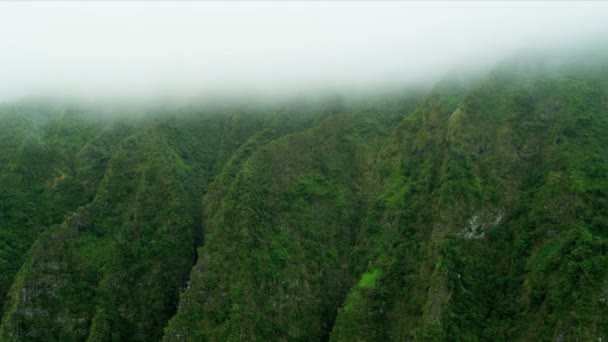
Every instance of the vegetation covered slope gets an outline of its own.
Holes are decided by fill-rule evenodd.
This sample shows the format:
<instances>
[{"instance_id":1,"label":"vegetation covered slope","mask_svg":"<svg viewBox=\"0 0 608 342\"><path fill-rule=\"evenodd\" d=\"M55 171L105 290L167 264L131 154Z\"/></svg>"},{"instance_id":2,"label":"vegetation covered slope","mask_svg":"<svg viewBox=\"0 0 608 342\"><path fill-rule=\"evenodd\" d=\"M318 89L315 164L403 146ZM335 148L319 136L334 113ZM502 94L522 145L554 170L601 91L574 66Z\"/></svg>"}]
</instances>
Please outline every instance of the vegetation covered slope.
<instances>
[{"instance_id":1,"label":"vegetation covered slope","mask_svg":"<svg viewBox=\"0 0 608 342\"><path fill-rule=\"evenodd\" d=\"M341 308L331 336L334 340L422 339L445 340L590 340L606 336L608 307L605 300L608 271L606 230L608 226L606 207L608 160L606 132L608 128L606 67L587 70L566 67L548 72L539 68L511 69L499 70L482 83L463 93L438 89L398 127L380 155L378 173L383 190L370 210L355 250L361 278Z\"/></svg>"},{"instance_id":2,"label":"vegetation covered slope","mask_svg":"<svg viewBox=\"0 0 608 342\"><path fill-rule=\"evenodd\" d=\"M411 93L353 101L336 97L313 102L296 101L280 105L186 107L137 116L102 116L83 108L39 106L5 106L0 115L1 206L0 285L4 301L0 331L3 340L213 340L589 340L608 337L608 70L606 62L542 63L528 60L501 66L482 79L466 84L448 79L423 96Z\"/></svg>"}]
</instances>

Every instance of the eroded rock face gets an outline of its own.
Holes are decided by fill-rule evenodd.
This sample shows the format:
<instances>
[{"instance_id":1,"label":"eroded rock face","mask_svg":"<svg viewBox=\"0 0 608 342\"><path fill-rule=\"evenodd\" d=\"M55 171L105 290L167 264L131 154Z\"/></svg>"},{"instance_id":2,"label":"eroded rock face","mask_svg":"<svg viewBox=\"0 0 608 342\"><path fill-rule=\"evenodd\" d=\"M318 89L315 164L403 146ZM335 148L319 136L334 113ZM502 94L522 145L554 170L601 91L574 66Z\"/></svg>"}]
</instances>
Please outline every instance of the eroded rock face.
<instances>
[{"instance_id":1,"label":"eroded rock face","mask_svg":"<svg viewBox=\"0 0 608 342\"><path fill-rule=\"evenodd\" d=\"M472 239L479 239L485 236L486 232L499 226L505 215L505 212L501 209L492 209L490 210L483 210L474 215L468 220L467 225L461 230L460 234L463 238L471 240Z\"/></svg>"}]
</instances>

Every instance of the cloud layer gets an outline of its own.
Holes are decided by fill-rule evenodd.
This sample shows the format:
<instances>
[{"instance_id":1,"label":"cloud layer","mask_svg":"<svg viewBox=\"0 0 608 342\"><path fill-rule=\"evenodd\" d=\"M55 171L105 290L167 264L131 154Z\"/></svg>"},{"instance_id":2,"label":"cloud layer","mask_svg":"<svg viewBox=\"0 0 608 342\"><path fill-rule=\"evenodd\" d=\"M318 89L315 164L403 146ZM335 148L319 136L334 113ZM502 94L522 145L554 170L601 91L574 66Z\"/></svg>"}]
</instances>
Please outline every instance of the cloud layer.
<instances>
[{"instance_id":1,"label":"cloud layer","mask_svg":"<svg viewBox=\"0 0 608 342\"><path fill-rule=\"evenodd\" d=\"M541 46L569 45L587 37L608 33L608 2L596 2L284 2L263 2L1 2L0 10L0 100L33 94L98 94L130 96L164 94L200 94L211 92L226 94L250 91L272 94L281 94L320 89L343 89L379 86L436 79L451 69L484 67L518 50Z\"/></svg>"}]
</instances>

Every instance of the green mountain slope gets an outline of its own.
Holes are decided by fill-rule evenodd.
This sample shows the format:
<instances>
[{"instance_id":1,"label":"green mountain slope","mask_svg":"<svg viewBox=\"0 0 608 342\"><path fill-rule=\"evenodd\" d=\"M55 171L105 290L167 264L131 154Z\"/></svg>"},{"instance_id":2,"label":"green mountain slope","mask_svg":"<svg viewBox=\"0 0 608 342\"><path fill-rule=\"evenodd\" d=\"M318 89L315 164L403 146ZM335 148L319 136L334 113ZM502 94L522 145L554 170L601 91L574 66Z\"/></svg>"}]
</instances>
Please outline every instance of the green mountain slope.
<instances>
[{"instance_id":1,"label":"green mountain slope","mask_svg":"<svg viewBox=\"0 0 608 342\"><path fill-rule=\"evenodd\" d=\"M7 105L0 109L0 289L3 298L1 340L136 340L140 341L307 340L361 341L392 340L597 340L608 335L608 66L590 59L553 63L524 60L502 65L484 78L466 82L448 79L426 94L415 92L358 100L330 97L316 101L293 101L278 105L190 106L145 110L137 115L105 115L86 106L35 104Z\"/></svg>"},{"instance_id":2,"label":"green mountain slope","mask_svg":"<svg viewBox=\"0 0 608 342\"><path fill-rule=\"evenodd\" d=\"M607 138L607 79L604 67L592 75L573 70L545 72L534 69L519 74L498 72L460 97L440 89L398 127L380 155L379 177L386 186L371 210L356 248L368 264L340 311L331 338L335 340L434 339L443 340L550 340L557 339L590 340L607 335L607 307L604 300L608 267L606 255Z\"/></svg>"}]
</instances>

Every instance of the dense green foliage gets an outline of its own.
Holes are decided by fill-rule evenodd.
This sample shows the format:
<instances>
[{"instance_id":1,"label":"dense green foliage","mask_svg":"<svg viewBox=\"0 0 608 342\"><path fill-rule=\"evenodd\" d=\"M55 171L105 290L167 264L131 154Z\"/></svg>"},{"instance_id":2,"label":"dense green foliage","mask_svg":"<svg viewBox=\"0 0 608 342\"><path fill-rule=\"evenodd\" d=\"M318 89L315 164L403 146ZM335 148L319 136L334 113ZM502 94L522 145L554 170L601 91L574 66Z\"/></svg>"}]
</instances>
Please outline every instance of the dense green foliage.
<instances>
[{"instance_id":1,"label":"dense green foliage","mask_svg":"<svg viewBox=\"0 0 608 342\"><path fill-rule=\"evenodd\" d=\"M2 302L0 340L135 340L140 341L311 340L358 341L407 340L595 340L608 338L608 65L604 62L543 63L528 60L502 65L481 80L465 83L449 78L424 95L414 92L357 100L335 97L314 101L293 101L277 105L192 106L141 110L125 115L108 115L85 106L19 102L0 108L0 288Z\"/></svg>"}]
</instances>

